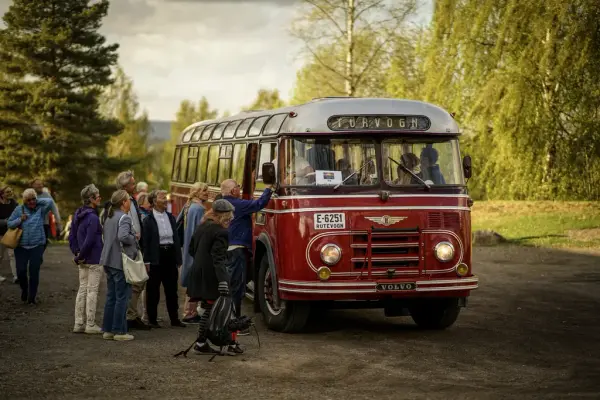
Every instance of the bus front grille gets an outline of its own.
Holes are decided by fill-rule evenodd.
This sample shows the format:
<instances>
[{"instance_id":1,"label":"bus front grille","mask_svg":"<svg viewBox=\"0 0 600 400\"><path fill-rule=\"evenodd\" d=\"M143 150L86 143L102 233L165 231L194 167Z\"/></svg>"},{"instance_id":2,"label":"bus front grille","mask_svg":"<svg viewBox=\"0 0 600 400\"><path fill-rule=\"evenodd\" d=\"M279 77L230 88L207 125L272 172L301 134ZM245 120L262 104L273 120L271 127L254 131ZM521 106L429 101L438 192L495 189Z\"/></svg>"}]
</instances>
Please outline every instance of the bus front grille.
<instances>
[{"instance_id":1,"label":"bus front grille","mask_svg":"<svg viewBox=\"0 0 600 400\"><path fill-rule=\"evenodd\" d=\"M418 230L412 231L389 231L373 231L371 235L371 264L373 269L388 269L392 268L415 269L419 268L420 252L420 235ZM355 269L368 269L368 234L362 233L353 235L353 239L351 244L352 252L352 257L351 261Z\"/></svg>"}]
</instances>

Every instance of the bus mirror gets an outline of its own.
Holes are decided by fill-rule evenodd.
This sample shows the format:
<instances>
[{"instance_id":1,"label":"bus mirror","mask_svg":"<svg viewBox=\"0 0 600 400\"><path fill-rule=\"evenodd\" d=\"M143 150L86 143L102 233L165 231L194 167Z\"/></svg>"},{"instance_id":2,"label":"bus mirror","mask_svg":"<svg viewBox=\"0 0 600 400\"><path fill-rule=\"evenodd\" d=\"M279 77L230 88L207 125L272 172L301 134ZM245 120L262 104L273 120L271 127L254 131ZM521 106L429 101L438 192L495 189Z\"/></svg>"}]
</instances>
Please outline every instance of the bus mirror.
<instances>
[{"instance_id":1,"label":"bus mirror","mask_svg":"<svg viewBox=\"0 0 600 400\"><path fill-rule=\"evenodd\" d=\"M471 158L469 155L465 155L463 159L463 169L465 178L469 179L472 175L472 163Z\"/></svg>"},{"instance_id":2,"label":"bus mirror","mask_svg":"<svg viewBox=\"0 0 600 400\"><path fill-rule=\"evenodd\" d=\"M275 184L276 177L275 168L274 164L269 162L268 163L264 163L262 166L262 176L263 182L264 184L271 185Z\"/></svg>"}]
</instances>

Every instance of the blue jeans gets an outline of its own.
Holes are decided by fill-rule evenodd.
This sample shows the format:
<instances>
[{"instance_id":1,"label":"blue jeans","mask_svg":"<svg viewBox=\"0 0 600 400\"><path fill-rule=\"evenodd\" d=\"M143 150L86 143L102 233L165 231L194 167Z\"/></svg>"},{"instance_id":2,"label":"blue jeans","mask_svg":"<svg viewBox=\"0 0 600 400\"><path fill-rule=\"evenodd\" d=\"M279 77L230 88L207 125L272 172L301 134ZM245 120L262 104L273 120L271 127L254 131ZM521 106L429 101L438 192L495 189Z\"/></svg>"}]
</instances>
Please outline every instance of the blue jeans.
<instances>
[{"instance_id":1,"label":"blue jeans","mask_svg":"<svg viewBox=\"0 0 600 400\"><path fill-rule=\"evenodd\" d=\"M103 332L111 332L115 334L123 334L127 333L127 322L126 318L128 302L131 295L131 285L126 282L124 271L105 266L104 268L107 279L107 297L104 310L103 327Z\"/></svg>"},{"instance_id":2,"label":"blue jeans","mask_svg":"<svg viewBox=\"0 0 600 400\"><path fill-rule=\"evenodd\" d=\"M230 279L230 289L236 312L236 317L240 317L241 313L241 306L244 295L245 297L246 285L246 274L248 258L248 250L245 248L237 248L228 252L229 262L228 270Z\"/></svg>"},{"instance_id":3,"label":"blue jeans","mask_svg":"<svg viewBox=\"0 0 600 400\"><path fill-rule=\"evenodd\" d=\"M39 283L40 268L44 251L44 246L41 245L31 249L26 249L22 247L18 247L14 249L16 268L17 274L22 292L21 299L30 302L35 301L38 289Z\"/></svg>"}]
</instances>

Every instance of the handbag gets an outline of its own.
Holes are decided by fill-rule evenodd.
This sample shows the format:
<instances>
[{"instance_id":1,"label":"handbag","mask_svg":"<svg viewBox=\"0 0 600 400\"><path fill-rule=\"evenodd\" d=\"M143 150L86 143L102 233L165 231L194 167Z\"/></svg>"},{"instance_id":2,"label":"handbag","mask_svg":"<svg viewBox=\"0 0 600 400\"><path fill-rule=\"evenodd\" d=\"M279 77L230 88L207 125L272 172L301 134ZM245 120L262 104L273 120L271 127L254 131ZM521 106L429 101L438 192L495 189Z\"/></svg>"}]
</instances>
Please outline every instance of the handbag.
<instances>
[{"instance_id":1,"label":"handbag","mask_svg":"<svg viewBox=\"0 0 600 400\"><path fill-rule=\"evenodd\" d=\"M136 239L137 252L137 256L135 260L128 257L124 251L123 244L119 241L121 252L124 273L127 283L137 285L141 284L147 281L149 278L143 258L143 256L139 248L139 246ZM118 233L118 227L124 215L118 220L117 231Z\"/></svg>"},{"instance_id":2,"label":"handbag","mask_svg":"<svg viewBox=\"0 0 600 400\"><path fill-rule=\"evenodd\" d=\"M6 247L10 249L14 249L19 246L20 241L23 231L21 227L16 228L8 229L2 238L0 242ZM22 206L22 215L25 215L24 206Z\"/></svg>"}]
</instances>

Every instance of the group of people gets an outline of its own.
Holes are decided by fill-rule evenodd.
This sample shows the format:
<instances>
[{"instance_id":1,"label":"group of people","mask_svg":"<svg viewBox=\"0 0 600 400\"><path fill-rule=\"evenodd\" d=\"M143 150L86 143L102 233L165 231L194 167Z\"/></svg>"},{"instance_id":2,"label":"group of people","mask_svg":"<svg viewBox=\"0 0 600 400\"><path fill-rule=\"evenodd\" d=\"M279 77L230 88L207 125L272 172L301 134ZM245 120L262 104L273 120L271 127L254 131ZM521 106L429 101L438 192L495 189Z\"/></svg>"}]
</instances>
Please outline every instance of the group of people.
<instances>
[{"instance_id":1,"label":"group of people","mask_svg":"<svg viewBox=\"0 0 600 400\"><path fill-rule=\"evenodd\" d=\"M255 200L242 200L240 185L230 178L221 183L221 191L208 210L209 190L205 183L195 183L190 190L188 200L177 217L171 214L166 190L148 191L148 185L142 182L136 185L134 174L130 171L120 173L116 180L116 190L108 201L103 203L99 189L93 184L85 185L80 194L83 205L73 214L69 231L69 245L79 272L79 288L75 302L75 320L73 333L101 334L105 340L127 341L134 339L131 330L147 330L161 327L158 312L161 285L164 292L170 325L177 328L198 323L198 329L195 352L209 355L216 351L206 339L206 328L212 304L220 295L232 295L236 318L240 317L252 249L252 214L264 208L271 198L271 186L267 186L261 197ZM7 188L3 188L0 197L0 218L6 214L6 229L21 228L23 232L18 246L15 250L16 268L22 291L21 299L35 305L41 264L48 234L44 227L49 211L58 213L53 199L42 196L33 188L23 191L23 205L18 207ZM141 255L150 278L143 284L136 285L127 282L123 268L122 253L134 260ZM96 324L96 310L99 288L104 274L107 282L106 298L102 323ZM237 333L226 350L233 355L243 352L236 335L250 334L246 331ZM180 318L178 293L180 285L186 289L186 298L182 318ZM138 303L143 299L143 313L139 312Z\"/></svg>"},{"instance_id":2,"label":"group of people","mask_svg":"<svg viewBox=\"0 0 600 400\"><path fill-rule=\"evenodd\" d=\"M20 228L22 231L18 246L12 251L0 243L0 266L10 265L10 269L13 275L13 282L19 284L21 289L21 300L34 306L38 301L37 294L39 283L40 270L50 234L50 212L55 217L57 229L60 230L61 221L57 206L49 192L45 187L42 180L37 178L30 182L31 187L25 190L22 195L23 203L19 207L14 198L14 193L11 187L5 186L0 187L0 237L4 236L10 229ZM7 278L1 277L0 282Z\"/></svg>"}]
</instances>

